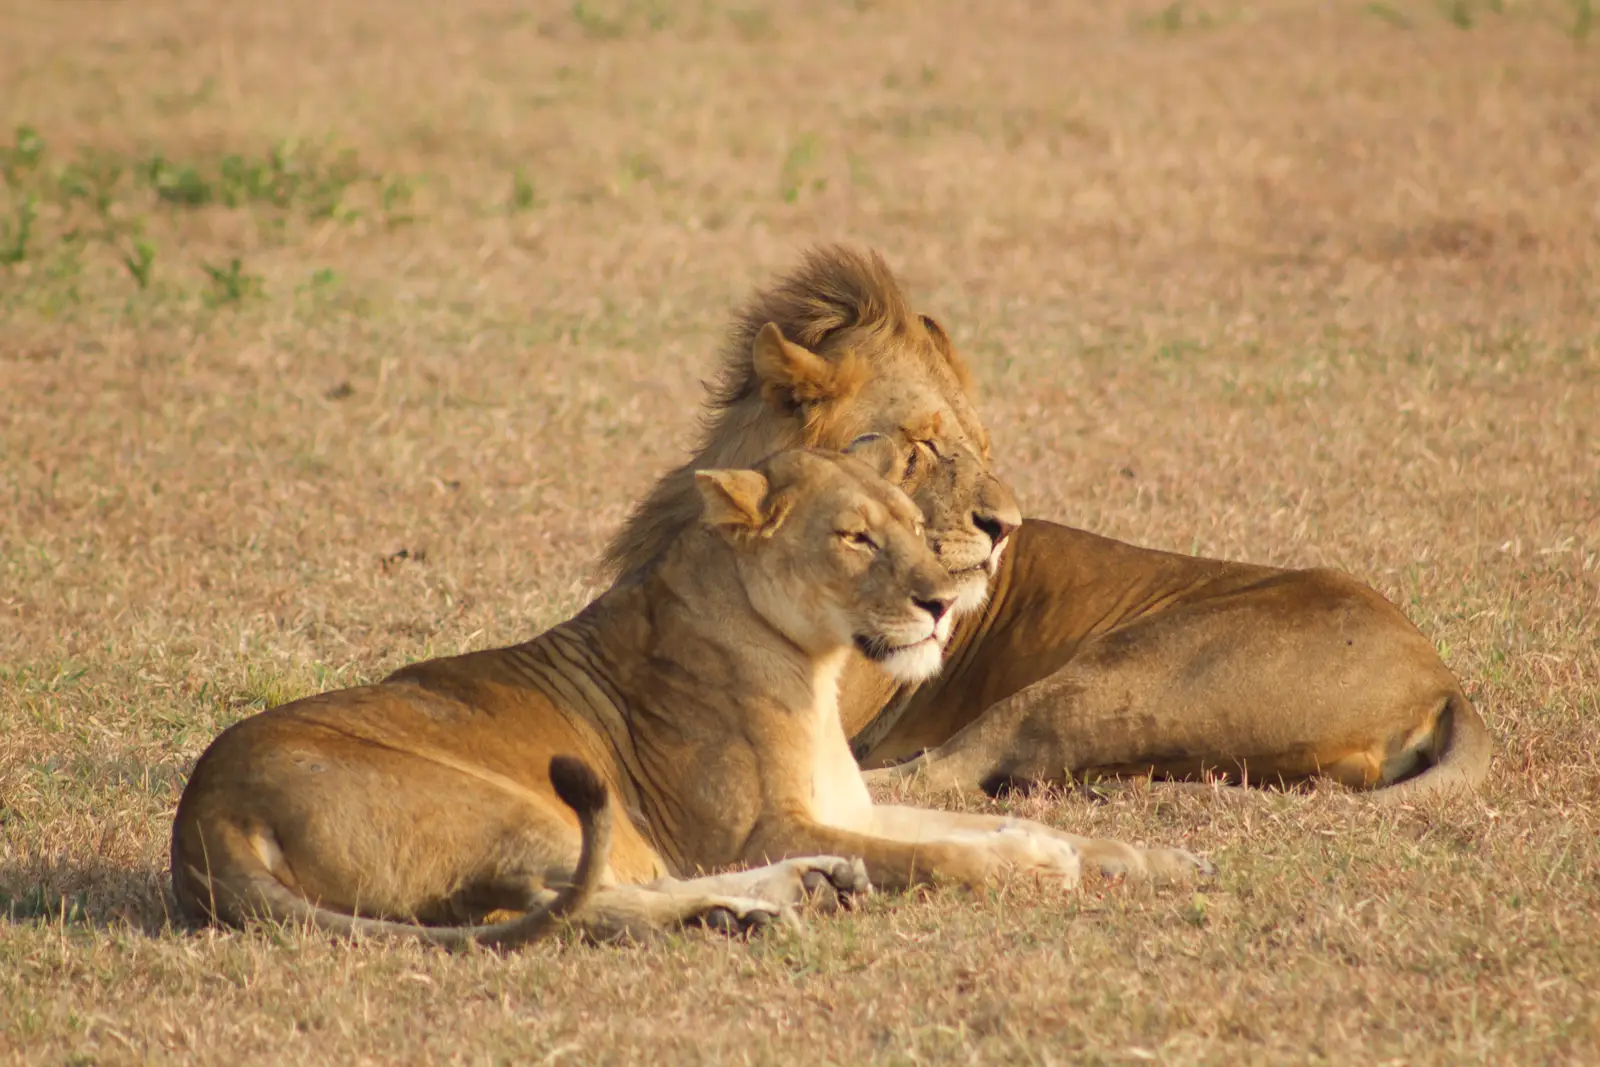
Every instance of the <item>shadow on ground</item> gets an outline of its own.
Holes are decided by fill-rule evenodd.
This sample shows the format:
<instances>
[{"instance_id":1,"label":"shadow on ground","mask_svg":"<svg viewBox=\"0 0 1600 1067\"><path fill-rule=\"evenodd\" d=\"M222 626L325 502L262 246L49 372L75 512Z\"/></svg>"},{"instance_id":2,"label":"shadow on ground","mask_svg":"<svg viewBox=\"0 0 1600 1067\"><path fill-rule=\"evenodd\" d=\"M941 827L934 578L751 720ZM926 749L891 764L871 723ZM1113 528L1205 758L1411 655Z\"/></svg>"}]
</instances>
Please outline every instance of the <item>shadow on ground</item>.
<instances>
[{"instance_id":1,"label":"shadow on ground","mask_svg":"<svg viewBox=\"0 0 1600 1067\"><path fill-rule=\"evenodd\" d=\"M79 861L29 861L0 863L0 919L10 924L79 926L101 930L128 928L150 936L189 928L177 911L167 871L120 867L98 859Z\"/></svg>"}]
</instances>

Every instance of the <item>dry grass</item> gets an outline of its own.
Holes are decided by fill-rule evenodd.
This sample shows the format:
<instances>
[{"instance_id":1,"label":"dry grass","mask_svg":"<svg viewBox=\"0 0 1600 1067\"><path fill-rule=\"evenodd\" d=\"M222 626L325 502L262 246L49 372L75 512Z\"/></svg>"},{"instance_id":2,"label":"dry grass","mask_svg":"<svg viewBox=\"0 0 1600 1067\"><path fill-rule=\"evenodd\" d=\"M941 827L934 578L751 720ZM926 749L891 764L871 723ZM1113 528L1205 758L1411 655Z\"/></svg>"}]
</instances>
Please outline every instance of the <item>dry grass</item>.
<instances>
[{"instance_id":1,"label":"dry grass","mask_svg":"<svg viewBox=\"0 0 1600 1067\"><path fill-rule=\"evenodd\" d=\"M1 214L0 361L0 889L0 1059L35 1062L1104 1062L1600 1062L1600 625L1600 73L1583 3L967 3L672 4L651 0L538 3L23 4L0 5L0 131L33 127L7 155ZM818 238L880 245L974 361L1002 465L1032 512L1163 548L1352 570L1401 602L1457 668L1502 742L1492 782L1474 799L1383 814L1338 796L1175 796L1159 787L1017 805L1060 824L1206 850L1224 872L1203 894L1094 885L1063 900L1022 885L992 899L883 899L800 940L729 944L697 937L629 951L551 943L508 957L333 943L296 932L194 933L167 925L165 837L187 767L221 726L268 703L380 675L414 658L517 640L565 616L595 591L597 548L632 500L683 447L717 332L733 303Z\"/></svg>"}]
</instances>

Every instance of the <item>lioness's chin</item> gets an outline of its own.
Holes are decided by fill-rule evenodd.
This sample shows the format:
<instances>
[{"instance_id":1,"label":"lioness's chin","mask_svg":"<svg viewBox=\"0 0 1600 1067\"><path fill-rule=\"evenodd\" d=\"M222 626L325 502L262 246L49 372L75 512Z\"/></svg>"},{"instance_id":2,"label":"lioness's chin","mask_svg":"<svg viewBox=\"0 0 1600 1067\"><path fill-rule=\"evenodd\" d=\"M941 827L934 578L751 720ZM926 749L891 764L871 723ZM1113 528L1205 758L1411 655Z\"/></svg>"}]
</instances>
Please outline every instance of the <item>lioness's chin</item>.
<instances>
[{"instance_id":1,"label":"lioness's chin","mask_svg":"<svg viewBox=\"0 0 1600 1067\"><path fill-rule=\"evenodd\" d=\"M935 638L929 638L914 645L906 646L892 650L878 661L880 666L896 680L907 683L919 683L936 675L942 667L942 645Z\"/></svg>"}]
</instances>

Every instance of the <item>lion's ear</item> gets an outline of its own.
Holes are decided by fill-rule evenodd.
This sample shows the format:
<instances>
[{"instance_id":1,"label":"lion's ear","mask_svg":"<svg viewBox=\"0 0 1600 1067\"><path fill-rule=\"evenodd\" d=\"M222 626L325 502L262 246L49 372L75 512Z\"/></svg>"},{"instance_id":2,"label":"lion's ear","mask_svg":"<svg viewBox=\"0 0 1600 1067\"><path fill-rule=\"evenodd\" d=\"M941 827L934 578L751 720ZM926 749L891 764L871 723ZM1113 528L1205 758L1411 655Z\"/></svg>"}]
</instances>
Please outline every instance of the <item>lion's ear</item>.
<instances>
[{"instance_id":1,"label":"lion's ear","mask_svg":"<svg viewBox=\"0 0 1600 1067\"><path fill-rule=\"evenodd\" d=\"M920 314L918 318L937 350L942 354L961 388L970 396L974 391L974 385L970 371L965 362L956 351L953 344L940 324L928 315Z\"/></svg>"},{"instance_id":2,"label":"lion's ear","mask_svg":"<svg viewBox=\"0 0 1600 1067\"><path fill-rule=\"evenodd\" d=\"M858 437L844 449L845 453L865 463L886 480L898 482L905 466L905 461L899 448L891 438L881 433L868 433Z\"/></svg>"},{"instance_id":3,"label":"lion's ear","mask_svg":"<svg viewBox=\"0 0 1600 1067\"><path fill-rule=\"evenodd\" d=\"M785 338L777 325L770 322L761 328L753 343L751 357L755 374L762 384L764 397L782 407L792 408L820 402L845 399L860 386L863 375L856 359L849 357L834 363Z\"/></svg>"},{"instance_id":4,"label":"lion's ear","mask_svg":"<svg viewBox=\"0 0 1600 1067\"><path fill-rule=\"evenodd\" d=\"M712 469L695 471L695 482L702 499L702 520L706 525L728 531L760 531L769 525L773 516L768 506L769 482L759 471L740 469Z\"/></svg>"}]
</instances>

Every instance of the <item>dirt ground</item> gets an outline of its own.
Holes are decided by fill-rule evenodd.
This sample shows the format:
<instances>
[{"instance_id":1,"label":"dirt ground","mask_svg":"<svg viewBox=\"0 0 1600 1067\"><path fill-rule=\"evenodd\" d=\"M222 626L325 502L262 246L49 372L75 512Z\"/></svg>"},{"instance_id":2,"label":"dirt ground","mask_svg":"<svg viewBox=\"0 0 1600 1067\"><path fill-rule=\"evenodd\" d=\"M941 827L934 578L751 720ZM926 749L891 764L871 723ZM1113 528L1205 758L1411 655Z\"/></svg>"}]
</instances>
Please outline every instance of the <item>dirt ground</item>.
<instances>
[{"instance_id":1,"label":"dirt ground","mask_svg":"<svg viewBox=\"0 0 1600 1067\"><path fill-rule=\"evenodd\" d=\"M0 3L0 917L0 1061L24 1063L1406 1063L1600 1063L1600 47L1589 2L1199 3L888 2L746 3L286 0L272 5L7 3ZM598 547L654 475L683 454L717 340L734 304L828 238L880 247L974 365L1000 465L1030 512L1159 548L1352 571L1404 606L1458 672L1498 738L1493 777L1477 796L1383 812L1339 794L1179 794L1160 785L996 803L1066 827L1204 851L1222 872L1199 892L1095 883L1068 894L1019 883L988 896L885 897L797 936L734 943L699 934L621 950L554 940L507 956L335 942L294 932L195 932L168 922L166 834L188 767L222 726L263 707L439 654L518 641L565 617L599 590Z\"/></svg>"}]
</instances>

